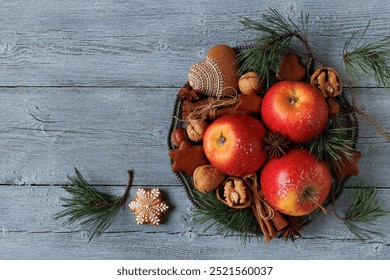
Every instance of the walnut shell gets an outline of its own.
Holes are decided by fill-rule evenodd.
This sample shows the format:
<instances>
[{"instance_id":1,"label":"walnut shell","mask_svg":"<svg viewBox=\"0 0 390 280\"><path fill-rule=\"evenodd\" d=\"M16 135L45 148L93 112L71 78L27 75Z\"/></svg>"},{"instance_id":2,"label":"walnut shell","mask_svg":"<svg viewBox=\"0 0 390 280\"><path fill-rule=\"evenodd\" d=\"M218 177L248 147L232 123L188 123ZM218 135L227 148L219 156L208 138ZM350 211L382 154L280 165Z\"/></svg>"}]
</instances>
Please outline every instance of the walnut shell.
<instances>
[{"instance_id":1,"label":"walnut shell","mask_svg":"<svg viewBox=\"0 0 390 280\"><path fill-rule=\"evenodd\" d=\"M311 77L310 82L313 86L320 90L324 96L325 97L335 97L341 94L342 92L342 84L341 79L339 75L333 68L327 67L319 67L314 73Z\"/></svg>"},{"instance_id":2,"label":"walnut shell","mask_svg":"<svg viewBox=\"0 0 390 280\"><path fill-rule=\"evenodd\" d=\"M225 174L224 174L217 170L214 166L210 165L204 165L197 168L196 168L193 175L194 185L196 189L203 193L208 193L213 191L222 183L225 178Z\"/></svg>"},{"instance_id":3,"label":"walnut shell","mask_svg":"<svg viewBox=\"0 0 390 280\"><path fill-rule=\"evenodd\" d=\"M249 94L253 93L258 94L260 91L262 87L262 80L258 73L252 71L246 73L240 77L238 85L241 92L241 93L245 94Z\"/></svg>"},{"instance_id":4,"label":"walnut shell","mask_svg":"<svg viewBox=\"0 0 390 280\"><path fill-rule=\"evenodd\" d=\"M223 184L219 186L216 192L217 198L225 204L232 208L245 208L250 206L252 200L252 196L249 188L244 182L241 178L229 177Z\"/></svg>"},{"instance_id":5,"label":"walnut shell","mask_svg":"<svg viewBox=\"0 0 390 280\"><path fill-rule=\"evenodd\" d=\"M186 130L187 130L187 135L189 139L195 142L200 142L202 141L206 130L209 125L205 120L197 119L193 119L189 120L189 123Z\"/></svg>"}]
</instances>

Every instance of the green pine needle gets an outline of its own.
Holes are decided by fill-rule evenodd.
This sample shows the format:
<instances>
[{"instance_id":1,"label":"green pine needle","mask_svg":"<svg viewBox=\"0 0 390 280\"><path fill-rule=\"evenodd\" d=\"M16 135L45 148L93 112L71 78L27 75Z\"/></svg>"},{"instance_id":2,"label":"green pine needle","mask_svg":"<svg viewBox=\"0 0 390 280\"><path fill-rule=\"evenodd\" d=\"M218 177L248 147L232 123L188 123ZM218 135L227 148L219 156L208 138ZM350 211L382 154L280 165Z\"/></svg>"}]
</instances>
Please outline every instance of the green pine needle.
<instances>
[{"instance_id":1,"label":"green pine needle","mask_svg":"<svg viewBox=\"0 0 390 280\"><path fill-rule=\"evenodd\" d=\"M250 29L258 33L258 37L251 41L253 47L247 49L238 54L238 58L242 63L238 74L242 74L248 71L256 71L266 82L268 88L271 83L278 69L280 59L286 52L290 45L292 38L296 38L304 45L307 50L310 61L311 61L312 52L307 42L308 27L309 15L301 13L300 22L300 27L289 17L286 19L276 10L270 8L267 12L263 14L260 20L256 21L248 18L244 18L240 21L244 26L244 30Z\"/></svg>"},{"instance_id":2,"label":"green pine needle","mask_svg":"<svg viewBox=\"0 0 390 280\"><path fill-rule=\"evenodd\" d=\"M374 187L366 187L362 183L355 191L352 198L353 203L348 210L346 214L345 218L342 219L350 231L356 235L359 239L363 240L370 239L370 235L374 234L375 235L384 236L384 234L373 230L366 229L356 224L363 223L370 223L381 217L385 216L390 215L390 211L386 211L381 209L381 203L377 198L377 189Z\"/></svg>"},{"instance_id":3,"label":"green pine needle","mask_svg":"<svg viewBox=\"0 0 390 280\"><path fill-rule=\"evenodd\" d=\"M342 154L347 160L349 160L351 163L356 152L354 148L355 142L350 135L355 129L354 127L343 127L338 125L337 120L329 119L327 126L323 133L315 139L309 143L309 151L317 157L317 160L325 160L325 161L331 169L335 167L340 168L340 162Z\"/></svg>"},{"instance_id":4,"label":"green pine needle","mask_svg":"<svg viewBox=\"0 0 390 280\"><path fill-rule=\"evenodd\" d=\"M234 209L229 207L218 200L215 194L209 193L204 194L194 189L193 192L195 200L200 204L200 208L195 210L195 221L200 224L208 224L204 231L206 231L212 227L216 226L217 233L226 236L230 234L234 234L240 237L243 244L250 240L251 235L255 234L257 236L261 235L260 229L250 207L243 209Z\"/></svg>"},{"instance_id":5,"label":"green pine needle","mask_svg":"<svg viewBox=\"0 0 390 280\"><path fill-rule=\"evenodd\" d=\"M345 64L345 70L350 79L351 79L359 73L375 77L377 84L387 87L390 87L390 36L387 36L380 40L369 43L362 43L362 41L370 24L369 21L357 43L352 51L348 50L352 41L360 31L353 32L351 37L345 44L343 50L343 60Z\"/></svg>"},{"instance_id":6,"label":"green pine needle","mask_svg":"<svg viewBox=\"0 0 390 280\"><path fill-rule=\"evenodd\" d=\"M75 176L67 176L68 184L61 186L65 191L70 194L71 198L64 197L60 198L65 204L61 205L66 208L54 215L54 219L67 218L63 224L64 226L72 224L78 220L81 226L80 231L85 229L88 233L87 235L89 242L96 236L97 236L104 232L111 224L118 214L121 207L127 199L128 193L131 183L131 173L129 170L129 182L125 192L122 196L114 196L100 192L90 185L83 177L77 168L75 168Z\"/></svg>"}]
</instances>

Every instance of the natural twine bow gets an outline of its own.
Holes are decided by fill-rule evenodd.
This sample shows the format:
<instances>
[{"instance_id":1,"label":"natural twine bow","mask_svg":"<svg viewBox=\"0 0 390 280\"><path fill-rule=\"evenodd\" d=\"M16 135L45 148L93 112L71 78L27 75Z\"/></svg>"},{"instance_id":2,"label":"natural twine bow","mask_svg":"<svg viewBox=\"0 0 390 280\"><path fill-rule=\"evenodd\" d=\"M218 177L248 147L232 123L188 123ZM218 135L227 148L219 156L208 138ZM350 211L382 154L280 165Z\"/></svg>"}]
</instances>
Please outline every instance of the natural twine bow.
<instances>
[{"instance_id":1,"label":"natural twine bow","mask_svg":"<svg viewBox=\"0 0 390 280\"><path fill-rule=\"evenodd\" d=\"M262 193L258 188L258 182L256 173L243 177L244 181L251 189L254 195L253 198L253 202L251 205L252 211L264 235L266 241L268 241L275 237L276 237L276 229L271 220L274 218L275 213L273 208L269 206L263 198Z\"/></svg>"},{"instance_id":2,"label":"natural twine bow","mask_svg":"<svg viewBox=\"0 0 390 280\"><path fill-rule=\"evenodd\" d=\"M208 104L202 105L193 110L187 117L188 120L195 119L206 119L208 115L211 122L217 118L217 110L224 107L233 106L237 104L239 100L238 99L238 93L235 88L231 87L227 87L222 90L222 92L226 90L230 89L234 91L234 95L231 95L223 96L223 94L217 95L219 96L215 99L211 100L212 99L209 99ZM229 98L223 98L223 99L220 97L231 97Z\"/></svg>"},{"instance_id":3,"label":"natural twine bow","mask_svg":"<svg viewBox=\"0 0 390 280\"><path fill-rule=\"evenodd\" d=\"M258 190L257 174L255 172L254 174L248 175L244 177L243 178L245 182L251 189L254 195L253 198L253 202L255 203L256 209L257 214L258 212L259 217L265 220L269 220L273 219L274 215L274 209L268 205L268 204L264 199L261 191Z\"/></svg>"}]
</instances>

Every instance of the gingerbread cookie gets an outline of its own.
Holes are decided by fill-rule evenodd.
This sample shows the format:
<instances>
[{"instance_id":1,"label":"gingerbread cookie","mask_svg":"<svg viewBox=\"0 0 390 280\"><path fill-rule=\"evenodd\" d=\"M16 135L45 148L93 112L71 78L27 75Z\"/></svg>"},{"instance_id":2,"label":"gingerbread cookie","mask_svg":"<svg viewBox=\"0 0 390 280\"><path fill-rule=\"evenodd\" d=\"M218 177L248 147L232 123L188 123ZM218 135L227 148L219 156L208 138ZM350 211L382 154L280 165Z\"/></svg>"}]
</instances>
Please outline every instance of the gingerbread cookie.
<instances>
[{"instance_id":1,"label":"gingerbread cookie","mask_svg":"<svg viewBox=\"0 0 390 280\"><path fill-rule=\"evenodd\" d=\"M351 158L347 158L344 154L339 154L340 157L339 166L335 168L335 174L337 179L341 179L351 175L357 176L359 172L358 163L362 155L360 151L351 151L352 154Z\"/></svg>"},{"instance_id":2,"label":"gingerbread cookie","mask_svg":"<svg viewBox=\"0 0 390 280\"><path fill-rule=\"evenodd\" d=\"M162 199L160 189L154 188L151 190L147 190L140 188L137 190L136 199L130 202L129 207L132 211L136 213L136 220L137 224L143 224L147 223L155 225L159 225L161 220L161 216L168 211L169 207L167 203Z\"/></svg>"},{"instance_id":3,"label":"gingerbread cookie","mask_svg":"<svg viewBox=\"0 0 390 280\"><path fill-rule=\"evenodd\" d=\"M207 52L205 60L194 64L190 69L188 75L188 81L190 86L195 90L197 90L209 96L220 97L230 95L238 90L238 82L239 78L237 74L239 69L239 65L236 59L237 52L229 46L225 45L216 45Z\"/></svg>"},{"instance_id":4,"label":"gingerbread cookie","mask_svg":"<svg viewBox=\"0 0 390 280\"><path fill-rule=\"evenodd\" d=\"M172 169L175 173L180 171L184 172L190 176L192 176L196 168L200 166L208 164L208 161L204 153L202 145L193 145L188 141L183 141L177 149L171 150L169 152L169 157L173 160Z\"/></svg>"},{"instance_id":5,"label":"gingerbread cookie","mask_svg":"<svg viewBox=\"0 0 390 280\"><path fill-rule=\"evenodd\" d=\"M279 67L279 70L277 74L277 78L280 80L299 81L303 80L306 74L306 69L300 62L300 58L297 54L293 53L291 53L286 55L281 59Z\"/></svg>"},{"instance_id":6,"label":"gingerbread cookie","mask_svg":"<svg viewBox=\"0 0 390 280\"><path fill-rule=\"evenodd\" d=\"M260 113L261 109L262 98L261 96L257 96L254 92L252 92L248 94L240 94L239 97L239 102L235 107L236 110L249 114L254 113Z\"/></svg>"}]
</instances>

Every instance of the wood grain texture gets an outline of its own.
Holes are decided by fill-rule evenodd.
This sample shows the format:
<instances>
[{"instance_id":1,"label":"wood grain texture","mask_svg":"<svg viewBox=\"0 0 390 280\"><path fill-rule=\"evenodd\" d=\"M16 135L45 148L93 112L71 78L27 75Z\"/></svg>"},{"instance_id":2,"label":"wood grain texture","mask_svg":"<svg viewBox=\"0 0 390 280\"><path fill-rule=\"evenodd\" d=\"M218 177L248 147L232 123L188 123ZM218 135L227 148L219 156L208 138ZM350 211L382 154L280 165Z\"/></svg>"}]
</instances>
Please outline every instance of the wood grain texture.
<instances>
[{"instance_id":1,"label":"wood grain texture","mask_svg":"<svg viewBox=\"0 0 390 280\"><path fill-rule=\"evenodd\" d=\"M372 227L386 234L364 242L355 238L332 214L328 217L321 217L304 229L303 237L293 244L280 239L265 245L254 240L245 246L234 236L221 237L214 228L204 233L205 226L196 224L193 217L193 208L179 182L172 172L166 144L174 101L179 88L187 81L187 72L192 64L203 59L206 52L213 45L223 43L234 46L245 44L255 35L243 31L239 21L243 16L255 19L270 5L266 2L251 0L244 3L230 0L214 1L199 0L189 1L160 0L156 1L123 1L111 0L75 2L70 0L52 1L43 0L29 1L3 1L0 5L0 231L0 259L253 259L390 259L389 218L383 218ZM65 180L67 174L73 174L73 167L77 167L91 184L110 193L121 194L127 181L127 169L133 169L135 177L129 200L134 197L137 187L160 187L172 209L160 227L135 225L133 214L125 207L108 231L88 244L84 232L78 232L78 225L63 227L60 221L53 220L52 215L62 209L60 197L66 195L59 187ZM294 19L298 18L301 10L310 13L310 41L317 60L338 69L345 40L356 30L365 28L367 21L371 18L371 26L367 34L368 39L377 40L390 32L390 8L385 1L331 1L275 0L271 7ZM358 148L364 153L359 165L359 176L351 178L345 191L337 202L337 208L342 214L349 205L353 186L363 181L378 186L380 199L384 202L384 208L389 210L390 191L389 174L390 144L363 118L358 116L360 127ZM373 117L386 131L390 133L390 101L388 90L377 86L372 78L362 76L355 85L357 105Z\"/></svg>"},{"instance_id":2,"label":"wood grain texture","mask_svg":"<svg viewBox=\"0 0 390 280\"><path fill-rule=\"evenodd\" d=\"M20 259L30 258L71 259L216 259L224 258L233 259L387 259L390 253L388 225L383 218L371 229L386 232L385 237L375 237L371 240L363 242L347 231L344 225L331 212L329 216L321 216L302 231L303 237L294 243L277 238L268 244L264 244L252 237L251 242L243 245L237 237L218 235L214 228L205 231L206 225L198 225L193 218L193 209L180 186L162 187L163 196L173 209L165 216L164 223L158 227L149 225L136 225L134 214L126 207L108 230L101 236L95 238L91 243L87 243L85 232L78 232L78 225L62 227L61 221L52 220L52 215L62 209L59 197L67 195L56 187L40 186L11 186L0 188L0 196L7 195L9 199L0 206L0 210L5 218L0 229L0 245L2 249L0 259L12 257ZM346 189L342 196L337 202L337 210L342 214L350 204L352 190ZM123 188L106 186L102 190L119 195ZM390 191L386 189L378 191L382 201L389 201ZM132 188L130 195L130 199L135 197L136 188ZM18 205L13 204L18 201Z\"/></svg>"},{"instance_id":3,"label":"wood grain texture","mask_svg":"<svg viewBox=\"0 0 390 280\"><path fill-rule=\"evenodd\" d=\"M168 132L172 116L173 105L178 89L132 88L40 88L4 88L0 95L3 101L4 107L0 114L0 129L2 137L0 165L0 184L25 185L62 184L67 174L73 172L73 167L77 167L92 184L120 185L126 182L126 171L131 168L135 173L135 184L156 184L169 185L179 183L171 171L167 147ZM390 156L390 144L363 118L359 116L360 136L358 147L363 153L360 177L356 180L367 178L374 184L388 186L388 160ZM390 100L385 99L381 89L360 88L356 90L358 104L365 107L368 113L387 129L390 129L388 125ZM150 176L151 172L160 176Z\"/></svg>"},{"instance_id":4,"label":"wood grain texture","mask_svg":"<svg viewBox=\"0 0 390 280\"><path fill-rule=\"evenodd\" d=\"M20 0L1 4L0 15L0 85L5 86L148 86L166 87L172 85L179 86L186 78L186 73L193 63L204 59L204 55L211 46L220 43L235 45L247 44L253 34L239 31L243 28L239 21L242 17L257 18L267 8L268 4L253 0L240 4L232 0L214 1L98 1L75 4L73 0L57 1L40 0L29 3ZM376 9L367 9L368 2L360 1L358 5L342 1L329 1L325 4L320 1L279 1L272 1L272 7L279 10L283 15L298 19L301 10L311 14L310 25L311 29L310 38L317 59L325 64L339 66L344 43L350 36L352 31L364 28L370 18L372 20L369 38L379 38L390 33L390 20L388 4L379 0L370 1L369 6ZM374 81L366 78L362 84L360 79L357 85L374 86Z\"/></svg>"}]
</instances>

